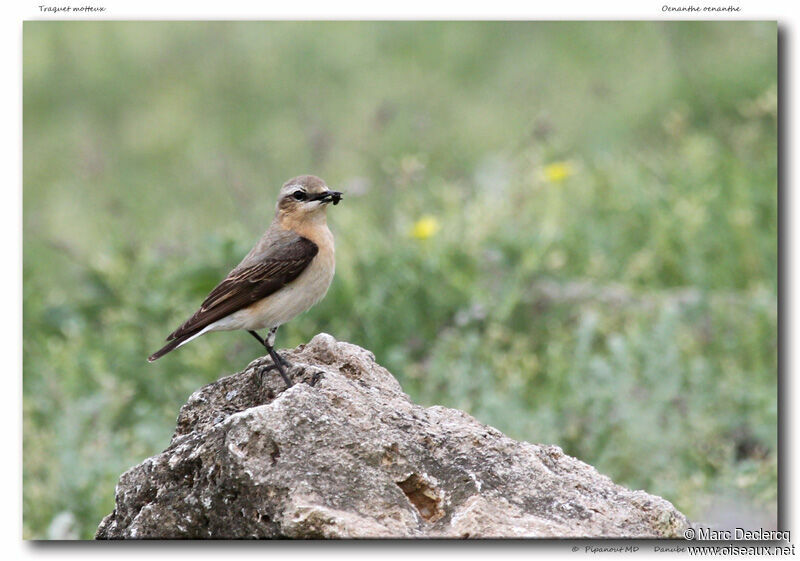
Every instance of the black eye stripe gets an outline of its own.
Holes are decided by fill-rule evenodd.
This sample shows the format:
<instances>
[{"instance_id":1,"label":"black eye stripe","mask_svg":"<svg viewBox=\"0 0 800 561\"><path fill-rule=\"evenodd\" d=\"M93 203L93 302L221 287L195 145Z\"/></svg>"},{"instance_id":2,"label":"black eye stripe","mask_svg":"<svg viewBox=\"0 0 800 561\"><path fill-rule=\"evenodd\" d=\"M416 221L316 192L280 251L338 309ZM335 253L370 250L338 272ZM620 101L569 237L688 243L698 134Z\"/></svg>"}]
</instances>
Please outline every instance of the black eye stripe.
<instances>
[{"instance_id":1,"label":"black eye stripe","mask_svg":"<svg viewBox=\"0 0 800 561\"><path fill-rule=\"evenodd\" d=\"M306 198L306 193L300 190L293 192L292 197L296 200L305 200Z\"/></svg>"}]
</instances>

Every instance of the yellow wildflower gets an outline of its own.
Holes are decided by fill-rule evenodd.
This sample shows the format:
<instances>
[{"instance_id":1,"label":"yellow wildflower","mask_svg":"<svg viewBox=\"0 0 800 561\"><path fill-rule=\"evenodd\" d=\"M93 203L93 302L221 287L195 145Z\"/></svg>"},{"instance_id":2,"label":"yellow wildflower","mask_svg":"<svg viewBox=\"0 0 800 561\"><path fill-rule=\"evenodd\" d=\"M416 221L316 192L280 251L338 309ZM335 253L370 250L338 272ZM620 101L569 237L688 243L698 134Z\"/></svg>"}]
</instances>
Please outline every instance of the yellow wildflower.
<instances>
[{"instance_id":1,"label":"yellow wildflower","mask_svg":"<svg viewBox=\"0 0 800 561\"><path fill-rule=\"evenodd\" d=\"M428 239L437 233L440 228L439 222L434 216L426 215L415 222L411 230L411 236L417 239L422 240Z\"/></svg>"},{"instance_id":2,"label":"yellow wildflower","mask_svg":"<svg viewBox=\"0 0 800 561\"><path fill-rule=\"evenodd\" d=\"M569 161L559 161L546 165L544 168L544 175L546 180L552 183L560 183L569 177L574 174L574 167Z\"/></svg>"}]
</instances>

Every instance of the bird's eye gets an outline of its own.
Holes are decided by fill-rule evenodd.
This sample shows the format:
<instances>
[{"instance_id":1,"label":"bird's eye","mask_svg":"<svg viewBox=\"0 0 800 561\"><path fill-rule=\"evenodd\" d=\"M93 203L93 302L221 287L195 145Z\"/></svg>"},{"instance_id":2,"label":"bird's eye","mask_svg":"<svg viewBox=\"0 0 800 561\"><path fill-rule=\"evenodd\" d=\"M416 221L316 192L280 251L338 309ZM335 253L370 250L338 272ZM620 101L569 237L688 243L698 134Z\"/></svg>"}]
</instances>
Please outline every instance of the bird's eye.
<instances>
[{"instance_id":1,"label":"bird's eye","mask_svg":"<svg viewBox=\"0 0 800 561\"><path fill-rule=\"evenodd\" d=\"M306 198L306 193L302 191L299 190L294 192L292 196L296 200L305 200Z\"/></svg>"}]
</instances>

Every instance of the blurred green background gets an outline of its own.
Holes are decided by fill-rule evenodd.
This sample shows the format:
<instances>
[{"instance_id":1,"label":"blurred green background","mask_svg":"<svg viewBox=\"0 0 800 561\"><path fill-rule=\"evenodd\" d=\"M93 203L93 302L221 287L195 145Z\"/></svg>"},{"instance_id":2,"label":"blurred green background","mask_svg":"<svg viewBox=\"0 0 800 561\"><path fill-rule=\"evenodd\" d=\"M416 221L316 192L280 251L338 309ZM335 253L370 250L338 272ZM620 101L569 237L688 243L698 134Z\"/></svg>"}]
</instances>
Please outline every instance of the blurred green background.
<instances>
[{"instance_id":1,"label":"blurred green background","mask_svg":"<svg viewBox=\"0 0 800 561\"><path fill-rule=\"evenodd\" d=\"M149 365L146 359L255 242L272 217L276 193L283 181L299 173L317 173L347 196L328 216L337 240L337 275L325 301L278 332L278 347L296 346L322 330L372 350L416 402L461 408L518 439L559 445L621 484L664 496L697 522L768 527L776 522L777 481L777 27L772 22L680 23L498 23L25 22L24 29L24 537L89 537L113 505L114 485L124 470L167 447L179 407L199 385L244 368L261 350L246 333L215 333Z\"/></svg>"}]
</instances>

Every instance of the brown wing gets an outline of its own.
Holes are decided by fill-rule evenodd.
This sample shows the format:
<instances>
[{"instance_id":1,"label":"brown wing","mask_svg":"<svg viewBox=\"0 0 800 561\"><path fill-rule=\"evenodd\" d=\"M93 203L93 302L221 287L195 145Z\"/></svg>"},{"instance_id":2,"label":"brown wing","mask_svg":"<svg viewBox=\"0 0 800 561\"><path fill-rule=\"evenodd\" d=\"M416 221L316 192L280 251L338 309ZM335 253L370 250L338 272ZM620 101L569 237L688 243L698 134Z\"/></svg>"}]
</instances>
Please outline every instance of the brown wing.
<instances>
[{"instance_id":1,"label":"brown wing","mask_svg":"<svg viewBox=\"0 0 800 561\"><path fill-rule=\"evenodd\" d=\"M316 244L304 237L297 236L293 239L277 244L275 248L256 260L252 260L248 266L238 266L210 293L196 313L175 331L168 336L168 341L198 332L209 325L268 296L298 277L317 254L318 248Z\"/></svg>"}]
</instances>

